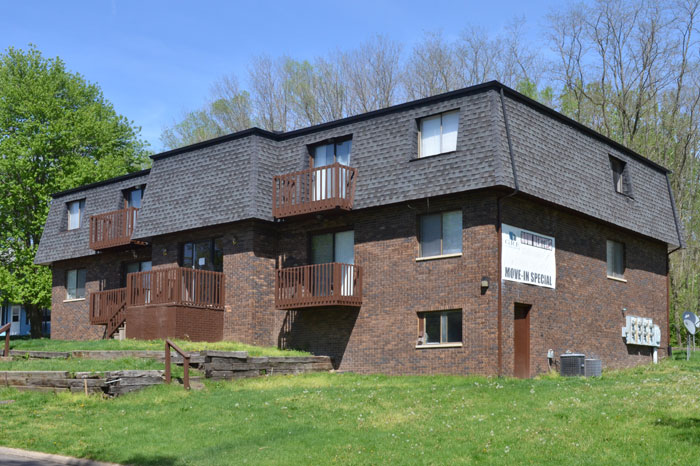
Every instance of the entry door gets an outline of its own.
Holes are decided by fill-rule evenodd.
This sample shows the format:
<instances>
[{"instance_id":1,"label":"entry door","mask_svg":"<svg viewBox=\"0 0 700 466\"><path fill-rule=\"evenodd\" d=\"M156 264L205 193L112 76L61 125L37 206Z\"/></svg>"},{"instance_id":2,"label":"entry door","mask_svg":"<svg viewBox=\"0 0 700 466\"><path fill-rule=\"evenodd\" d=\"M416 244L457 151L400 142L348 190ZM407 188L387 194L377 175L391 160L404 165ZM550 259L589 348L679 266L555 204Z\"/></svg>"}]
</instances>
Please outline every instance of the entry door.
<instances>
[{"instance_id":1,"label":"entry door","mask_svg":"<svg viewBox=\"0 0 700 466\"><path fill-rule=\"evenodd\" d=\"M334 233L329 233L314 235L311 242L312 250L312 264L336 263L349 264L350 267L342 267L341 288L341 295L346 296L352 296L354 285L353 281L354 247L354 231L351 230ZM323 295L329 295L333 281L331 269L320 269L316 278L318 281L315 288Z\"/></svg>"},{"instance_id":2,"label":"entry door","mask_svg":"<svg viewBox=\"0 0 700 466\"><path fill-rule=\"evenodd\" d=\"M141 204L143 192L142 188L136 188L131 190L126 193L126 207L129 208L133 207L134 208L141 209ZM137 217L137 213L133 211L132 218L128 219L132 222L131 228L135 227Z\"/></svg>"},{"instance_id":3,"label":"entry door","mask_svg":"<svg viewBox=\"0 0 700 466\"><path fill-rule=\"evenodd\" d=\"M514 352L514 376L520 378L530 378L530 305L516 303L514 311L514 340L513 344Z\"/></svg>"},{"instance_id":4,"label":"entry door","mask_svg":"<svg viewBox=\"0 0 700 466\"><path fill-rule=\"evenodd\" d=\"M329 195L330 179L332 175L330 168L319 170L314 170L314 193L313 200L318 201L327 199ZM317 169L334 163L333 149L333 145L325 145L314 148L313 166Z\"/></svg>"},{"instance_id":5,"label":"entry door","mask_svg":"<svg viewBox=\"0 0 700 466\"><path fill-rule=\"evenodd\" d=\"M11 320L10 335L19 335L20 333L21 324L20 320L21 314L21 306L17 305L13 305L11 308Z\"/></svg>"},{"instance_id":6,"label":"entry door","mask_svg":"<svg viewBox=\"0 0 700 466\"><path fill-rule=\"evenodd\" d=\"M345 165L350 165L350 159L351 141L347 140L339 143L321 145L314 148L313 155L313 167L318 168L331 165L336 162ZM334 196L332 191L333 183L333 173L331 168L327 168L322 170L316 170L314 174L314 180L313 201L329 199ZM347 180L346 172L342 172L339 182L340 192L336 195L343 198L347 196L346 190Z\"/></svg>"},{"instance_id":7,"label":"entry door","mask_svg":"<svg viewBox=\"0 0 700 466\"><path fill-rule=\"evenodd\" d=\"M354 231L349 231L336 233L335 244L335 262L353 265L354 263ZM353 267L342 267L341 288L341 296L352 296L354 287L353 280Z\"/></svg>"}]
</instances>

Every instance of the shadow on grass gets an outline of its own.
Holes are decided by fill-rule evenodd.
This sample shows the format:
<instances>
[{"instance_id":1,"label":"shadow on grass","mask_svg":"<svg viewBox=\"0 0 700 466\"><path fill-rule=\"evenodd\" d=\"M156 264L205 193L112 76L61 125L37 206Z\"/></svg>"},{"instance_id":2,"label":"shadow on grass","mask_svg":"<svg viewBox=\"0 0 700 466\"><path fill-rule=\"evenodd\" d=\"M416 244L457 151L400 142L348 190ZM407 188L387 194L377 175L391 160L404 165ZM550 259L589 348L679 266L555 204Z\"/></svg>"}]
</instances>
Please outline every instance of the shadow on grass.
<instances>
[{"instance_id":1,"label":"shadow on grass","mask_svg":"<svg viewBox=\"0 0 700 466\"><path fill-rule=\"evenodd\" d=\"M688 417L686 418L663 418L654 423L657 425L671 427L676 429L679 431L675 434L679 439L696 444L700 445L700 418L696 417Z\"/></svg>"},{"instance_id":2,"label":"shadow on grass","mask_svg":"<svg viewBox=\"0 0 700 466\"><path fill-rule=\"evenodd\" d=\"M178 464L178 458L173 456L157 456L135 455L128 458L125 464L144 466L173 466Z\"/></svg>"}]
</instances>

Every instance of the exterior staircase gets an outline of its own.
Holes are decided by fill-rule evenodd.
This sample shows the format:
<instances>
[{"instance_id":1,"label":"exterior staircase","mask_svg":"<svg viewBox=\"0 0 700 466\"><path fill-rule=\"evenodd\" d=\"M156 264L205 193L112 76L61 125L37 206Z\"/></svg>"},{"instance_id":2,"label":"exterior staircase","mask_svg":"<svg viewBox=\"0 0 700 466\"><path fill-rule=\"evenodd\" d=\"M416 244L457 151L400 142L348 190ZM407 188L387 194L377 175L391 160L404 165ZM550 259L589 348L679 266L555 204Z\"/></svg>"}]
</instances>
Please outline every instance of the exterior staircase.
<instances>
[{"instance_id":1,"label":"exterior staircase","mask_svg":"<svg viewBox=\"0 0 700 466\"><path fill-rule=\"evenodd\" d=\"M94 325L105 325L104 339L112 338L116 333L118 339L123 339L125 334L126 306L126 288L118 288L120 289L106 290L90 294L90 301L89 305L90 313L90 323Z\"/></svg>"}]
</instances>

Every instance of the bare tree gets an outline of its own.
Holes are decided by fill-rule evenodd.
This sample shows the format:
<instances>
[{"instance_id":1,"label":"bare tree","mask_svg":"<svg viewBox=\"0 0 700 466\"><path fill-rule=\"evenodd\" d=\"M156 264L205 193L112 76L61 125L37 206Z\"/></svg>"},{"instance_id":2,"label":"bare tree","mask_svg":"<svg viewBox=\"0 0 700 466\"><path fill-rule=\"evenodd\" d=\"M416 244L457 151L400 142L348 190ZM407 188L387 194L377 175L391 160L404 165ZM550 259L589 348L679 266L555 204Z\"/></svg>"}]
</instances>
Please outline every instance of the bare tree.
<instances>
[{"instance_id":1,"label":"bare tree","mask_svg":"<svg viewBox=\"0 0 700 466\"><path fill-rule=\"evenodd\" d=\"M347 94L347 106L349 114L363 113L378 109L387 107L395 103L398 96L400 81L400 67L401 45L383 36L378 36L362 44L358 49L339 54L340 68L344 76L345 87Z\"/></svg>"},{"instance_id":2,"label":"bare tree","mask_svg":"<svg viewBox=\"0 0 700 466\"><path fill-rule=\"evenodd\" d=\"M320 117L322 121L329 121L339 119L347 116L348 100L348 91L345 84L341 67L341 59L338 54L330 59L318 58L314 65L316 70L315 83L314 87L317 100L317 106Z\"/></svg>"},{"instance_id":3,"label":"bare tree","mask_svg":"<svg viewBox=\"0 0 700 466\"><path fill-rule=\"evenodd\" d=\"M422 42L414 47L404 69L403 79L406 95L409 100L417 99L450 91L459 88L462 81L457 60L455 46L445 41L440 33L426 33Z\"/></svg>"},{"instance_id":4,"label":"bare tree","mask_svg":"<svg viewBox=\"0 0 700 466\"><path fill-rule=\"evenodd\" d=\"M275 131L287 131L290 109L290 97L283 81L282 65L287 57L274 60L266 55L254 59L249 70L249 77L256 123L265 129Z\"/></svg>"},{"instance_id":5,"label":"bare tree","mask_svg":"<svg viewBox=\"0 0 700 466\"><path fill-rule=\"evenodd\" d=\"M499 65L502 55L502 45L499 38L489 38L489 32L482 28L470 27L462 32L460 39L456 46L456 55L457 65L460 70L460 86L467 86L485 82L499 78Z\"/></svg>"}]
</instances>

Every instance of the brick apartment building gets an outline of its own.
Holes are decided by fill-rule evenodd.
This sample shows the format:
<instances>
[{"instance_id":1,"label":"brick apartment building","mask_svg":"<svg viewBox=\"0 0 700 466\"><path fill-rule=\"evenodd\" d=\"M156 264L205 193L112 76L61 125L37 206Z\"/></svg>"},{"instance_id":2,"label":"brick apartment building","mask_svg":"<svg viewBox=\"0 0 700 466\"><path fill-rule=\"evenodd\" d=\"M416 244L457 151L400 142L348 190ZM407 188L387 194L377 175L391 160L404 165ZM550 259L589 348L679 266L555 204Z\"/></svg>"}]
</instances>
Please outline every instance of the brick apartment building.
<instances>
[{"instance_id":1,"label":"brick apartment building","mask_svg":"<svg viewBox=\"0 0 700 466\"><path fill-rule=\"evenodd\" d=\"M229 340L299 349L330 355L339 370L401 374L441 373L531 376L549 369L548 353L578 352L602 359L604 367L622 367L650 361L654 352L665 357L668 345L668 253L684 245L665 168L497 82L492 82L304 129L279 134L254 128L153 156L151 169L55 194L35 262L53 267L52 339L98 339L123 331L128 338L182 337L197 340Z\"/></svg>"}]
</instances>

